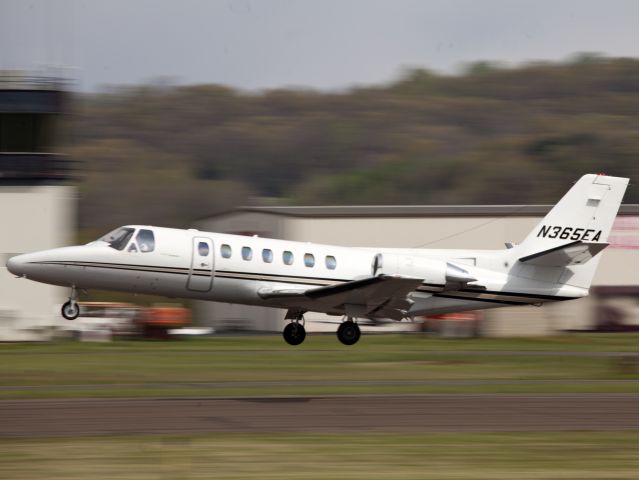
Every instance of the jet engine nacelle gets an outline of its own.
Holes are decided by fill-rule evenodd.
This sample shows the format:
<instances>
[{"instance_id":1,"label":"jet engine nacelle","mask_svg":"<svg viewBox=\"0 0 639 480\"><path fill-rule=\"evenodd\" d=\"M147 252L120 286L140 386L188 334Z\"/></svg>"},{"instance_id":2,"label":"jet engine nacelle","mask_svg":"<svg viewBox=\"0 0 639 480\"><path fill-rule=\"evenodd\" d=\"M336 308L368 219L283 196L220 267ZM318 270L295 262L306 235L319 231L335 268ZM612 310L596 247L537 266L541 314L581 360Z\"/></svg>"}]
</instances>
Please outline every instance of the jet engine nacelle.
<instances>
[{"instance_id":1,"label":"jet engine nacelle","mask_svg":"<svg viewBox=\"0 0 639 480\"><path fill-rule=\"evenodd\" d=\"M467 270L454 264L442 260L432 259L410 255L400 254L379 253L375 256L372 267L373 275L385 274L388 275L399 275L422 279L426 283L441 285L456 283L467 283L477 280Z\"/></svg>"}]
</instances>

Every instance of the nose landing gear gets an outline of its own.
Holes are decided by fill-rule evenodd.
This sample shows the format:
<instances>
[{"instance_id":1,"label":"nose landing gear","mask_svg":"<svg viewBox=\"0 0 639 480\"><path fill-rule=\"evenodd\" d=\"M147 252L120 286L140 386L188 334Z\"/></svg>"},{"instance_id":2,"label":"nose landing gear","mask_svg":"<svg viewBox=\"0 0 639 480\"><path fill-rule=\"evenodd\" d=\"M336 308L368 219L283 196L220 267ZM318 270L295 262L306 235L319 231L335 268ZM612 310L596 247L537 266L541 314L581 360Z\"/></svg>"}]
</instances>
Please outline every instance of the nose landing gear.
<instances>
[{"instance_id":1,"label":"nose landing gear","mask_svg":"<svg viewBox=\"0 0 639 480\"><path fill-rule=\"evenodd\" d=\"M346 345L354 345L359 339L361 335L361 331L358 325L353 321L353 317L347 317L347 320L341 323L337 331L337 336L340 342Z\"/></svg>"},{"instance_id":2,"label":"nose landing gear","mask_svg":"<svg viewBox=\"0 0 639 480\"><path fill-rule=\"evenodd\" d=\"M80 310L79 306L77 302L77 291L75 286L72 286L71 290L71 294L68 301L62 305L61 313L64 318L68 320L73 320L77 318L80 314Z\"/></svg>"}]
</instances>

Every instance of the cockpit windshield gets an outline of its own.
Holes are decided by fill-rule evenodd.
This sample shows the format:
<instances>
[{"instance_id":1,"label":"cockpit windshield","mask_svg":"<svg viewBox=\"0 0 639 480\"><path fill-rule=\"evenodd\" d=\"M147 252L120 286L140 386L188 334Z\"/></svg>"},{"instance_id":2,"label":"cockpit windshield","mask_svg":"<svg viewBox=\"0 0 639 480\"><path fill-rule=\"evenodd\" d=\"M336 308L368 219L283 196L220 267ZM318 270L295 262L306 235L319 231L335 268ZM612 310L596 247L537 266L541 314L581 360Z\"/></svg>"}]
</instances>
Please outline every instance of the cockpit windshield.
<instances>
[{"instance_id":1,"label":"cockpit windshield","mask_svg":"<svg viewBox=\"0 0 639 480\"><path fill-rule=\"evenodd\" d=\"M110 247L111 247L117 250L123 250L131 238L135 230L134 228L126 227L121 227L116 229L100 238L99 240L108 243Z\"/></svg>"}]
</instances>

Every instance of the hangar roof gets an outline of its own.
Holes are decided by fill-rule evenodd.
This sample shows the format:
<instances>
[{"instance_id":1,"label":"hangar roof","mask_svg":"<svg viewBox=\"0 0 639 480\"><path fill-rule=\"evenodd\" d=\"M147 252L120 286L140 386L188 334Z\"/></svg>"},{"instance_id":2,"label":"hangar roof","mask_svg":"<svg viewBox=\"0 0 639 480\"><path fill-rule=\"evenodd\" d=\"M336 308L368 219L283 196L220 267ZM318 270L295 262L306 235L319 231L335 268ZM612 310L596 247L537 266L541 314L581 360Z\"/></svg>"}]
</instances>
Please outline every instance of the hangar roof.
<instances>
[{"instance_id":1,"label":"hangar roof","mask_svg":"<svg viewBox=\"0 0 639 480\"><path fill-rule=\"evenodd\" d=\"M315 218L324 217L330 218L345 217L445 217L492 216L536 216L545 215L554 205L364 205L362 206L244 206L228 211L212 215L204 218L212 218L241 213L258 213L296 217L311 217ZM621 206L619 214L624 215L639 215L639 204L627 204Z\"/></svg>"}]
</instances>

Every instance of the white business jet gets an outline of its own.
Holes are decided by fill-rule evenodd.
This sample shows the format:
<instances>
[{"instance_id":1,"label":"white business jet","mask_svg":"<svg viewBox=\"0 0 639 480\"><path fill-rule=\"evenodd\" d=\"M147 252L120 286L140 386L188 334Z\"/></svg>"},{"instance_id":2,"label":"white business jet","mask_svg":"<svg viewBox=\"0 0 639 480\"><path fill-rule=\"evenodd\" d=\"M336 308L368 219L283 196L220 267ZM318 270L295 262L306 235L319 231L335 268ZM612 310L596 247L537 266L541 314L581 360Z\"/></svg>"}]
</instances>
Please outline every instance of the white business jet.
<instances>
[{"instance_id":1,"label":"white business jet","mask_svg":"<svg viewBox=\"0 0 639 480\"><path fill-rule=\"evenodd\" d=\"M16 256L8 260L7 267L12 274L40 282L71 288L69 300L62 307L62 317L71 320L79 317L78 290L103 289L288 309L283 338L291 345L301 344L306 337L303 313L311 311L344 317L337 331L338 340L347 345L355 344L361 335L356 319L412 319L416 316L515 305L525 305L574 299L586 296L598 263L628 183L628 178L589 174L582 177L520 244L499 250L460 250L356 248L147 226L124 226L87 245L59 248Z\"/></svg>"}]
</instances>

